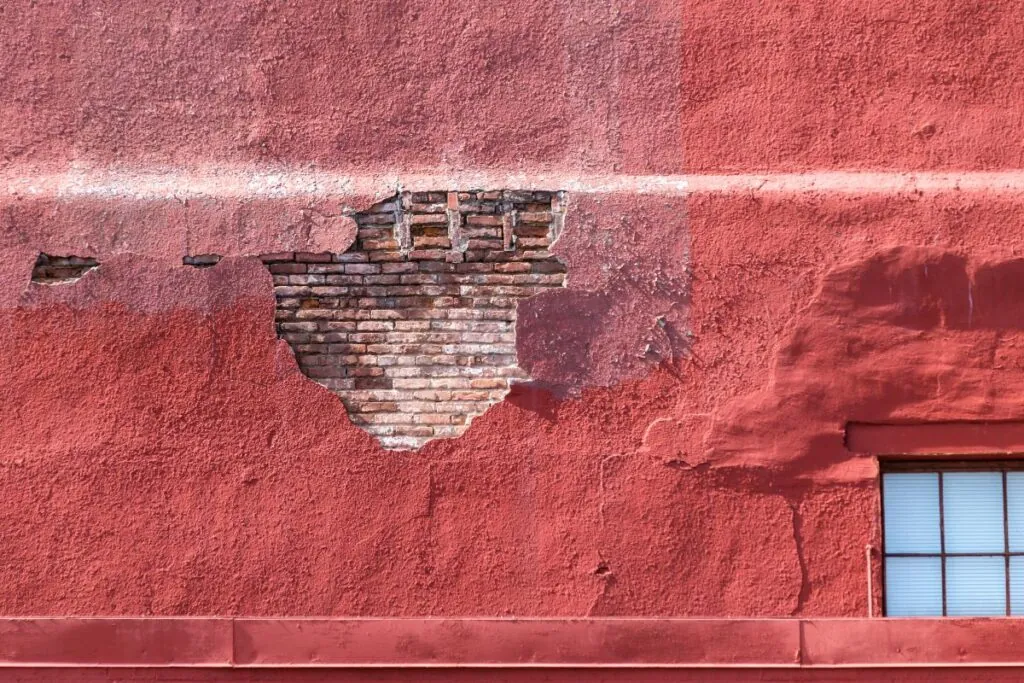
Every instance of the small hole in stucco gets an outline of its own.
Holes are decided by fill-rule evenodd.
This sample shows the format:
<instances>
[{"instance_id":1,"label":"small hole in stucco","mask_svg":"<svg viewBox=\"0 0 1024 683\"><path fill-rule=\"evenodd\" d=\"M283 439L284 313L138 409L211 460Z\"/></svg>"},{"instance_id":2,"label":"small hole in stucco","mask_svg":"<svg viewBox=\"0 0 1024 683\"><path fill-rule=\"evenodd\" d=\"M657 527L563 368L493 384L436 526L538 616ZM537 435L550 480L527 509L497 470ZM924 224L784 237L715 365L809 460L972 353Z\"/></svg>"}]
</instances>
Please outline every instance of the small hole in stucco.
<instances>
[{"instance_id":1,"label":"small hole in stucco","mask_svg":"<svg viewBox=\"0 0 1024 683\"><path fill-rule=\"evenodd\" d=\"M214 266L223 258L217 254L200 254L198 255L192 255L183 257L183 265L201 268L206 268Z\"/></svg>"},{"instance_id":2,"label":"small hole in stucco","mask_svg":"<svg viewBox=\"0 0 1024 683\"><path fill-rule=\"evenodd\" d=\"M90 257L68 256L57 256L41 253L38 256L32 272L31 281L36 284L44 284L49 285L74 283L90 271L99 267L99 262L95 259Z\"/></svg>"}]
</instances>

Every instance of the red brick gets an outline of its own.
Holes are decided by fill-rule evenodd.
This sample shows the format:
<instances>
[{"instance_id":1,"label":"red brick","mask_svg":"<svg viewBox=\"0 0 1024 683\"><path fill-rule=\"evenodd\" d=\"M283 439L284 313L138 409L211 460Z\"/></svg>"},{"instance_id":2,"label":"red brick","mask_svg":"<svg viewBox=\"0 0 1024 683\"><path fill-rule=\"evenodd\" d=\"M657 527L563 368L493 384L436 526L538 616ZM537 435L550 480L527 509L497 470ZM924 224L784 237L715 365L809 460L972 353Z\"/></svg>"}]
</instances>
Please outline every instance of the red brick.
<instances>
[{"instance_id":1,"label":"red brick","mask_svg":"<svg viewBox=\"0 0 1024 683\"><path fill-rule=\"evenodd\" d=\"M378 274L382 271L380 265L364 263L345 264L345 274L357 274L361 275L374 274Z\"/></svg>"},{"instance_id":2,"label":"red brick","mask_svg":"<svg viewBox=\"0 0 1024 683\"><path fill-rule=\"evenodd\" d=\"M307 265L293 262L287 262L285 263L273 263L268 266L269 271L273 274L303 274L307 272Z\"/></svg>"},{"instance_id":3,"label":"red brick","mask_svg":"<svg viewBox=\"0 0 1024 683\"><path fill-rule=\"evenodd\" d=\"M318 253L298 252L294 254L296 262L313 263L330 263L332 260L332 254L328 253Z\"/></svg>"},{"instance_id":4,"label":"red brick","mask_svg":"<svg viewBox=\"0 0 1024 683\"><path fill-rule=\"evenodd\" d=\"M294 252L280 252L274 253L264 254L260 256L261 260L266 264L281 261L290 261L294 260Z\"/></svg>"}]
</instances>

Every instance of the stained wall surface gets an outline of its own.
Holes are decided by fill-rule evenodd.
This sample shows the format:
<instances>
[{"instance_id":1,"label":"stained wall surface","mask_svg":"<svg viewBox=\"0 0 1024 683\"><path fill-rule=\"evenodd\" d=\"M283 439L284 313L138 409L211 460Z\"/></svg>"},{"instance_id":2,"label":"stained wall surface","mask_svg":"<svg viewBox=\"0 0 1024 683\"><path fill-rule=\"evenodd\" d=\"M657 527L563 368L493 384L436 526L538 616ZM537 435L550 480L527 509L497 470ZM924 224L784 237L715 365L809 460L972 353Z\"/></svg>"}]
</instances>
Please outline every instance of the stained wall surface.
<instances>
[{"instance_id":1,"label":"stained wall surface","mask_svg":"<svg viewBox=\"0 0 1024 683\"><path fill-rule=\"evenodd\" d=\"M1020 192L1022 5L1014 0L816 3L629 0L270 2L84 2L12 0L0 5L0 517L0 615L574 615L861 616L867 612L865 545L879 543L877 462L844 446L847 421L1024 420L1017 394L1024 383L1024 195ZM400 191L532 190L566 192L565 223L551 251L566 268L565 286L519 301L514 339L518 367L529 376L455 438L431 440L418 450L389 451L352 421L338 397L303 374L290 345L275 330L274 280L259 256L282 252L345 253L358 237L353 215ZM38 255L96 259L99 265L71 284L31 282ZM184 256L221 255L211 268L183 266Z\"/></svg>"}]
</instances>

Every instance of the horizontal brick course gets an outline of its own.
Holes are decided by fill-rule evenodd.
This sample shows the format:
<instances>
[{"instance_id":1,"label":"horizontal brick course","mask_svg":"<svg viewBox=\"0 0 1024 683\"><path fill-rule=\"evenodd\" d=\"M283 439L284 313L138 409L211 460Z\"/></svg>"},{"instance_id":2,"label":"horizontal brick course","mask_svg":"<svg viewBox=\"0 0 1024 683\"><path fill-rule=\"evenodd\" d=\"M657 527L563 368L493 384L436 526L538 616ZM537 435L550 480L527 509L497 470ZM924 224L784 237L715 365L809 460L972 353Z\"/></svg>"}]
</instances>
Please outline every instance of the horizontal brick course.
<instances>
[{"instance_id":1,"label":"horizontal brick course","mask_svg":"<svg viewBox=\"0 0 1024 683\"><path fill-rule=\"evenodd\" d=\"M474 417L505 396L512 381L527 379L517 364L515 344L516 306L521 299L564 284L566 268L550 252L565 201L556 193L524 191L406 193L379 203L356 216L357 234L353 248L342 254L281 253L262 256L275 281L277 334L291 344L303 373L340 396L355 424L377 437L387 449L418 448L433 438L459 436Z\"/></svg>"}]
</instances>

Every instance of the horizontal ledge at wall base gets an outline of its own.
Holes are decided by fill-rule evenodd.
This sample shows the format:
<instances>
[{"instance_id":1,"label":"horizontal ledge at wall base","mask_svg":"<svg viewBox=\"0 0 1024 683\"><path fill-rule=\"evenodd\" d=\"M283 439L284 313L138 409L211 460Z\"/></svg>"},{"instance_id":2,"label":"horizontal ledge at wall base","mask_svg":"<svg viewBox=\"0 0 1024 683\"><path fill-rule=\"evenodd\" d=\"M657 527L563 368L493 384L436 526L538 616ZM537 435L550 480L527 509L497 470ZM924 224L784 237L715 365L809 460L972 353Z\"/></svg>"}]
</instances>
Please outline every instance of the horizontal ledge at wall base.
<instances>
[{"instance_id":1,"label":"horizontal ledge at wall base","mask_svg":"<svg viewBox=\"0 0 1024 683\"><path fill-rule=\"evenodd\" d=\"M845 438L847 449L852 452L884 456L979 456L1018 453L1024 453L1024 422L1014 421L949 421L917 424L882 424L851 422L846 425Z\"/></svg>"},{"instance_id":2,"label":"horizontal ledge at wall base","mask_svg":"<svg viewBox=\"0 0 1024 683\"><path fill-rule=\"evenodd\" d=\"M1024 619L693 619L659 618L550 619L425 618L295 619L229 618L82 618L0 618L0 665L7 667L378 668L828 668L990 666L1024 666Z\"/></svg>"}]
</instances>

